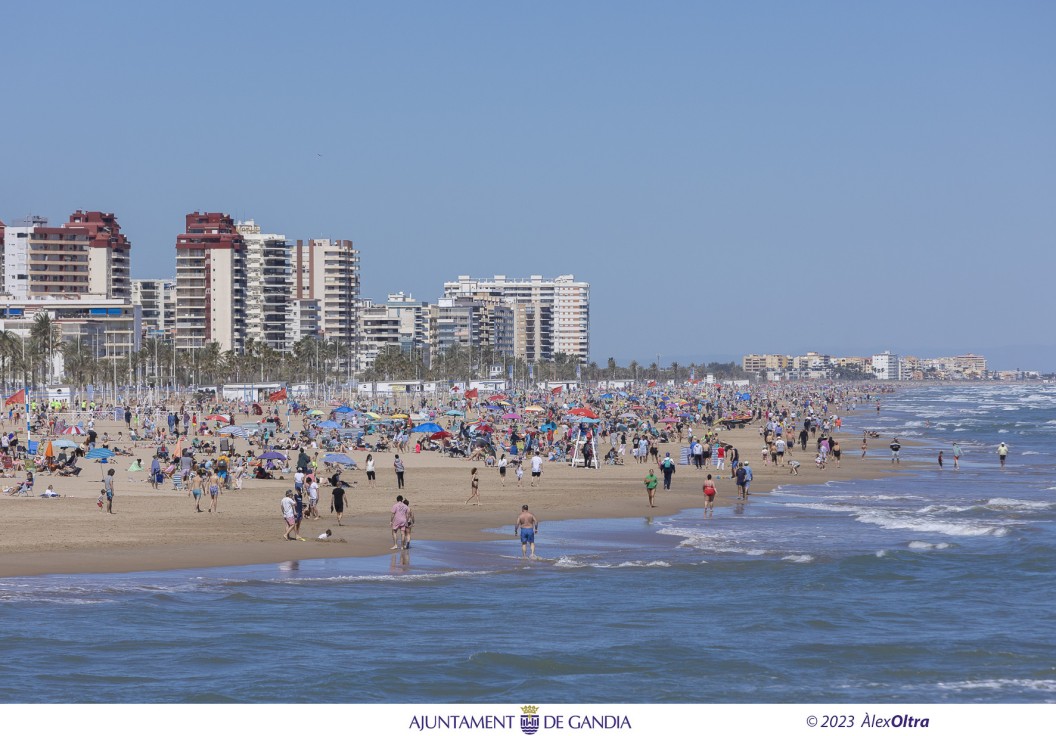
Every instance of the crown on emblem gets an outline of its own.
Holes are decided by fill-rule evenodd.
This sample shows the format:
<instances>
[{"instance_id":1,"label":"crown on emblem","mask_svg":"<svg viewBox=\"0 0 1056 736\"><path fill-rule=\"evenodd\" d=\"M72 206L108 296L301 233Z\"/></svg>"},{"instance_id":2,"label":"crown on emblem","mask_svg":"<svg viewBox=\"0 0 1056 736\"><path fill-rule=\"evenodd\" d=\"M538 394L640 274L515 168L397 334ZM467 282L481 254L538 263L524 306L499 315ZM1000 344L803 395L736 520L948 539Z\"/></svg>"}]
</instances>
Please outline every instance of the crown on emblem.
<instances>
[{"instance_id":1,"label":"crown on emblem","mask_svg":"<svg viewBox=\"0 0 1056 736\"><path fill-rule=\"evenodd\" d=\"M533 715L537 713L539 709L538 706L532 705L526 705L521 707L522 713L529 715Z\"/></svg>"}]
</instances>

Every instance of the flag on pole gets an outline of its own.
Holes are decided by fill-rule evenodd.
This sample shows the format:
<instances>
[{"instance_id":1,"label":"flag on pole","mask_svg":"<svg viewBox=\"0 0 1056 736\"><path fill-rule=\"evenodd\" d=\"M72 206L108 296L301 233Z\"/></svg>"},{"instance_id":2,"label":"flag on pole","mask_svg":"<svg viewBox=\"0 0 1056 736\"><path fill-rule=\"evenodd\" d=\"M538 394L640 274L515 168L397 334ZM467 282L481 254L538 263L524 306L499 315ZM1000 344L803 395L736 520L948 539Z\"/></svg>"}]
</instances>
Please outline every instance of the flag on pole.
<instances>
[{"instance_id":1,"label":"flag on pole","mask_svg":"<svg viewBox=\"0 0 1056 736\"><path fill-rule=\"evenodd\" d=\"M655 380L651 380L647 382L647 387L653 388L651 387L656 387L657 384Z\"/></svg>"},{"instance_id":2,"label":"flag on pole","mask_svg":"<svg viewBox=\"0 0 1056 736\"><path fill-rule=\"evenodd\" d=\"M478 388L474 388L465 391L463 396L467 399L473 398L477 398L479 394Z\"/></svg>"},{"instance_id":3,"label":"flag on pole","mask_svg":"<svg viewBox=\"0 0 1056 736\"><path fill-rule=\"evenodd\" d=\"M561 386L557 386L551 390L551 394L554 395L559 395L562 393L563 387Z\"/></svg>"},{"instance_id":4,"label":"flag on pole","mask_svg":"<svg viewBox=\"0 0 1056 736\"><path fill-rule=\"evenodd\" d=\"M6 398L4 406L7 406L13 404L26 404L26 392L24 388L14 394Z\"/></svg>"},{"instance_id":5,"label":"flag on pole","mask_svg":"<svg viewBox=\"0 0 1056 736\"><path fill-rule=\"evenodd\" d=\"M285 387L270 394L269 397L269 401L283 401L287 399L287 392Z\"/></svg>"}]
</instances>

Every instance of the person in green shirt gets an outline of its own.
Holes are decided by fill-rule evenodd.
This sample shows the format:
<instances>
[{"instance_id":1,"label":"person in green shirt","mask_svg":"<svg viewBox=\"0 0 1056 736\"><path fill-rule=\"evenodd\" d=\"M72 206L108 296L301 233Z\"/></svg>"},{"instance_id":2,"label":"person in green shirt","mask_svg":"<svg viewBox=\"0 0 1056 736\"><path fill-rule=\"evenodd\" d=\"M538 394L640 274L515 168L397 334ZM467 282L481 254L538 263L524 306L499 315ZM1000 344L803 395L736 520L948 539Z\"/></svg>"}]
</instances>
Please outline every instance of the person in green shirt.
<instances>
[{"instance_id":1,"label":"person in green shirt","mask_svg":"<svg viewBox=\"0 0 1056 736\"><path fill-rule=\"evenodd\" d=\"M644 480L645 486L647 490L650 507L655 508L654 500L656 488L658 484L658 479L653 470L651 468Z\"/></svg>"}]
</instances>

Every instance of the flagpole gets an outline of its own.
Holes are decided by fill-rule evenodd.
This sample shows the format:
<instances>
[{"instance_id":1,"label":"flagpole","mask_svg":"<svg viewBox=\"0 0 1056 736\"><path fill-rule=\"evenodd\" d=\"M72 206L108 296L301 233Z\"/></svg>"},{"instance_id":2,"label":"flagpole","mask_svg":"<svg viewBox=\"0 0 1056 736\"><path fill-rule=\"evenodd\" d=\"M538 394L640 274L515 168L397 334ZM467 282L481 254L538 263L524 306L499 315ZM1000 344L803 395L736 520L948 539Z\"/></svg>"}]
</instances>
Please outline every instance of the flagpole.
<instances>
[{"instance_id":1,"label":"flagpole","mask_svg":"<svg viewBox=\"0 0 1056 736\"><path fill-rule=\"evenodd\" d=\"M27 436L26 447L28 452L29 444L31 440L31 419L29 411L30 409L30 390L27 384L25 387L24 396L25 403L24 407L26 422Z\"/></svg>"}]
</instances>

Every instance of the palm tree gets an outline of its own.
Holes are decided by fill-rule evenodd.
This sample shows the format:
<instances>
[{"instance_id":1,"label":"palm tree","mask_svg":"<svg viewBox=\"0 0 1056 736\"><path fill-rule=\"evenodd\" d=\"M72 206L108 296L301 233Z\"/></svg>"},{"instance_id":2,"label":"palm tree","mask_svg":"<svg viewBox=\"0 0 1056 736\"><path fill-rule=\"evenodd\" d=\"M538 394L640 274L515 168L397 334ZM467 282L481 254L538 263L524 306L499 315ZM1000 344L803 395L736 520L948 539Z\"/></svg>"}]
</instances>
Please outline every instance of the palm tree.
<instances>
[{"instance_id":1,"label":"palm tree","mask_svg":"<svg viewBox=\"0 0 1056 736\"><path fill-rule=\"evenodd\" d=\"M54 358L57 350L61 343L60 329L47 312L39 312L35 317L33 324L30 330L30 339L33 359L31 364L35 374L38 369L42 380L45 384L50 383L53 374Z\"/></svg>"}]
</instances>

